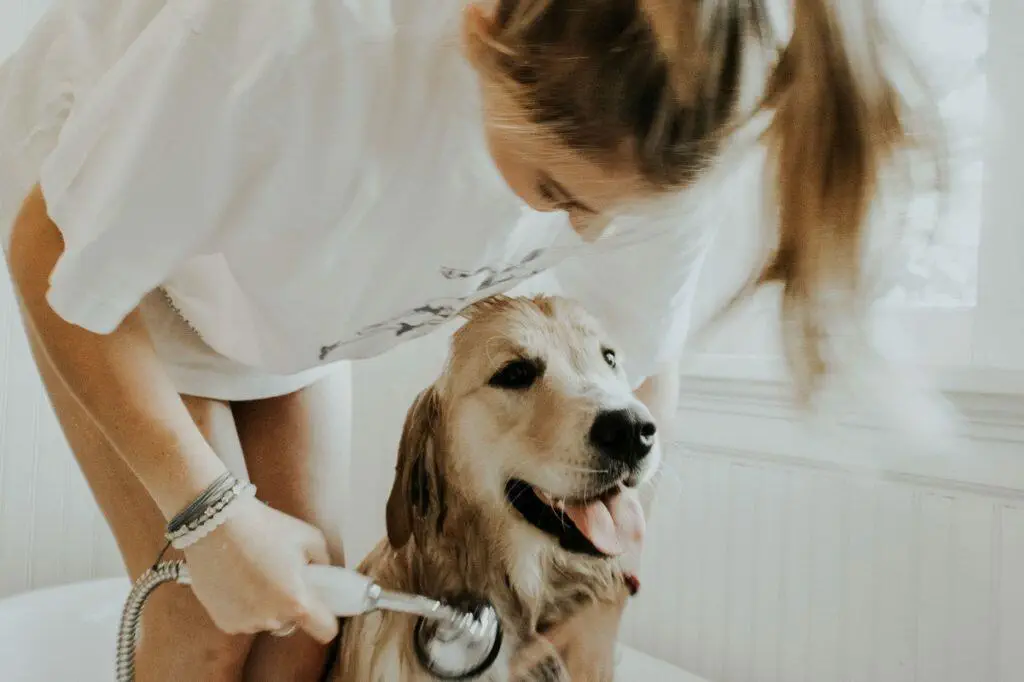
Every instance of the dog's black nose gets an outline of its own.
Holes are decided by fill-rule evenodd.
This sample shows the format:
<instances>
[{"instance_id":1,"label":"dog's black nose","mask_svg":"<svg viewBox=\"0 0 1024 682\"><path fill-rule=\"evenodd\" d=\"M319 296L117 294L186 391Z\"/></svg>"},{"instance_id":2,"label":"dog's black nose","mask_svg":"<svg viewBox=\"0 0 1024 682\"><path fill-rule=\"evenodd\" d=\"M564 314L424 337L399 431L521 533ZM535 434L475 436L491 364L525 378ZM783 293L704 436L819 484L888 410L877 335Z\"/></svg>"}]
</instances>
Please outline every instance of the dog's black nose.
<instances>
[{"instance_id":1,"label":"dog's black nose","mask_svg":"<svg viewBox=\"0 0 1024 682\"><path fill-rule=\"evenodd\" d=\"M653 447L656 430L656 426L650 419L634 410L628 409L601 411L594 420L589 436L591 442L602 454L612 459L630 465L635 465L648 455Z\"/></svg>"}]
</instances>

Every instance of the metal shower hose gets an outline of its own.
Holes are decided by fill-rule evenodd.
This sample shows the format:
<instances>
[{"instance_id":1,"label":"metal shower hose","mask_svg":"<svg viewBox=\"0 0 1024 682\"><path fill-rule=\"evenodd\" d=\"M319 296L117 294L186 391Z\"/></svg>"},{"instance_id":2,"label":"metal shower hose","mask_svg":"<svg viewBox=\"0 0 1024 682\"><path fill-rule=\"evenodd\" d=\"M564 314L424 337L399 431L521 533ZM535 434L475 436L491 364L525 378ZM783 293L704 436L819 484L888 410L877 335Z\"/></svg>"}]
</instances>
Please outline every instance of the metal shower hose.
<instances>
[{"instance_id":1,"label":"metal shower hose","mask_svg":"<svg viewBox=\"0 0 1024 682\"><path fill-rule=\"evenodd\" d=\"M135 682L135 652L138 640L141 613L146 600L157 587L168 582L176 582L180 584L190 584L190 579L184 560L178 560L158 563L144 573L134 584L127 598L122 612L117 641L116 666L116 682Z\"/></svg>"}]
</instances>

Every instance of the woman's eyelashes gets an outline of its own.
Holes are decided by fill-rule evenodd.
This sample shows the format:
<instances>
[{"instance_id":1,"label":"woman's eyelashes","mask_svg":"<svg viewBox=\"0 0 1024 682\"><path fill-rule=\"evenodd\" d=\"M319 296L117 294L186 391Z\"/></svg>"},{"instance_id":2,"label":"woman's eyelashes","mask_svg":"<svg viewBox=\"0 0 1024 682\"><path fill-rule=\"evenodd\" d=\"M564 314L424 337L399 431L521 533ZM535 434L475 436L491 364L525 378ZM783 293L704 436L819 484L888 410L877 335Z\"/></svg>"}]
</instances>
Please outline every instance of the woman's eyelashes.
<instances>
[{"instance_id":1,"label":"woman's eyelashes","mask_svg":"<svg viewBox=\"0 0 1024 682\"><path fill-rule=\"evenodd\" d=\"M549 181L545 180L541 180L538 184L538 192L545 203L551 206L552 209L568 211L572 209L571 203L558 196Z\"/></svg>"},{"instance_id":2,"label":"woman's eyelashes","mask_svg":"<svg viewBox=\"0 0 1024 682\"><path fill-rule=\"evenodd\" d=\"M537 188L538 193L545 202L555 205L558 203L551 187L545 179L541 179L538 183Z\"/></svg>"},{"instance_id":3,"label":"woman's eyelashes","mask_svg":"<svg viewBox=\"0 0 1024 682\"><path fill-rule=\"evenodd\" d=\"M576 211L580 211L588 213L593 213L593 211L569 195L561 186L556 184L551 178L546 177L542 177L539 181L537 186L538 192L542 199L554 209L570 212Z\"/></svg>"}]
</instances>

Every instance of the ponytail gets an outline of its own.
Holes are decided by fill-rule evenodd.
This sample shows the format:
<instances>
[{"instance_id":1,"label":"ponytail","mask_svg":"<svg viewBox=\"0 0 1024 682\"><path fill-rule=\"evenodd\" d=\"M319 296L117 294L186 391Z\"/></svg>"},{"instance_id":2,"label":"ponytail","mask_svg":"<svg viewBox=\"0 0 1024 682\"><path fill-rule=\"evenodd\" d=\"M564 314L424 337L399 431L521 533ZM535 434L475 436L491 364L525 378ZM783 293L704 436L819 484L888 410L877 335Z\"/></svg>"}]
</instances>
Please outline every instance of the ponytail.
<instances>
[{"instance_id":1,"label":"ponytail","mask_svg":"<svg viewBox=\"0 0 1024 682\"><path fill-rule=\"evenodd\" d=\"M794 0L792 37L782 54L769 85L766 102L775 112L768 134L770 152L775 161L774 178L779 220L778 245L755 284L782 283L783 334L787 357L803 399L813 393L828 368L827 346L831 322L841 317L861 315L861 259L869 212L883 168L906 137L898 95L882 70L881 25L873 0Z\"/></svg>"},{"instance_id":2,"label":"ponytail","mask_svg":"<svg viewBox=\"0 0 1024 682\"><path fill-rule=\"evenodd\" d=\"M704 172L730 136L751 119L740 100L748 48L762 46L771 54L770 75L760 107L774 113L765 137L773 164L773 204L778 207L779 236L771 257L733 302L762 284L780 283L783 290L783 319L787 355L802 397L810 397L828 368L827 340L835 334L833 323L861 315L861 255L869 211L884 168L906 138L901 100L882 65L890 44L877 10L882 0L792 0L793 31L786 46L779 48L768 0L498 0L492 20L471 22L467 31L470 59L489 82L504 86L539 128L551 132L573 151L602 163L632 163L651 189L670 191L688 186Z\"/></svg>"}]
</instances>

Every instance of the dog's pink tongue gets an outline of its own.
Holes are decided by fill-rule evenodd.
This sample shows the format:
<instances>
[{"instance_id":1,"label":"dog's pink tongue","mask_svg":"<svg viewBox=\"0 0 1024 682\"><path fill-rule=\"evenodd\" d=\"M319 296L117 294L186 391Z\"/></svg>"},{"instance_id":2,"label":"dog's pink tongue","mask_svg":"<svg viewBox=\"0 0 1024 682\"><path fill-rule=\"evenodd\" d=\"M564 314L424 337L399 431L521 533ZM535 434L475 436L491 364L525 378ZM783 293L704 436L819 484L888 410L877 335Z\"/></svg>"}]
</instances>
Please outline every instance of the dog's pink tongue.
<instances>
[{"instance_id":1,"label":"dog's pink tongue","mask_svg":"<svg viewBox=\"0 0 1024 682\"><path fill-rule=\"evenodd\" d=\"M638 548L643 539L646 527L645 517L636 490L620 487L618 492L604 499L585 505L574 506L566 505L564 510L576 526L600 552L610 556L618 556Z\"/></svg>"}]
</instances>

